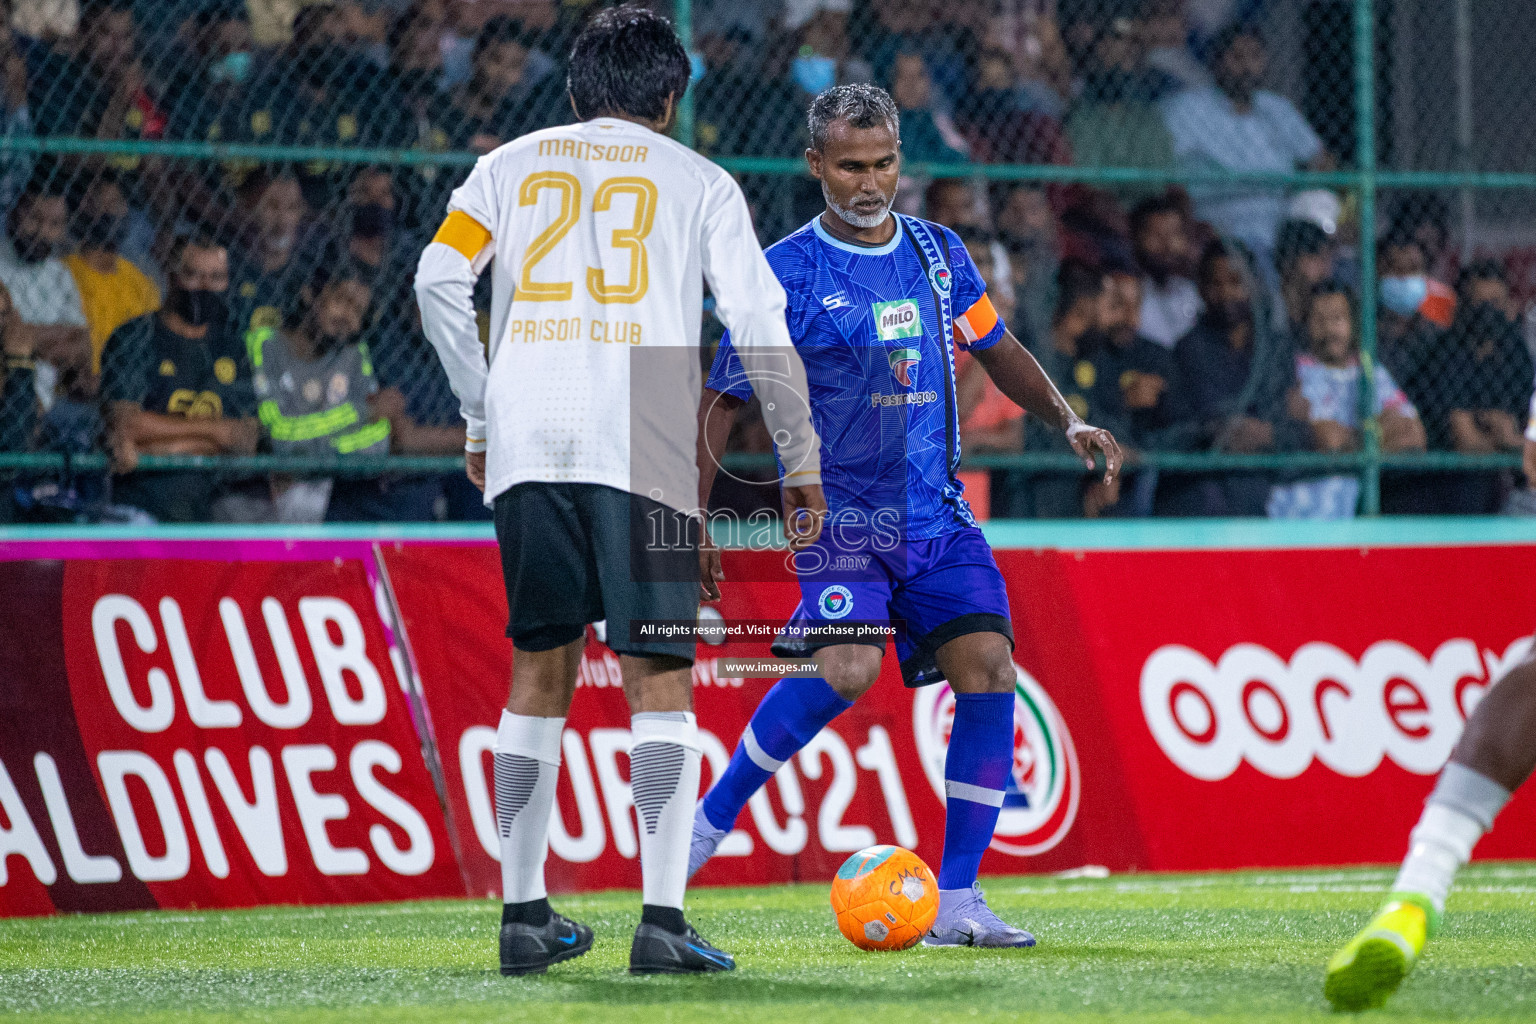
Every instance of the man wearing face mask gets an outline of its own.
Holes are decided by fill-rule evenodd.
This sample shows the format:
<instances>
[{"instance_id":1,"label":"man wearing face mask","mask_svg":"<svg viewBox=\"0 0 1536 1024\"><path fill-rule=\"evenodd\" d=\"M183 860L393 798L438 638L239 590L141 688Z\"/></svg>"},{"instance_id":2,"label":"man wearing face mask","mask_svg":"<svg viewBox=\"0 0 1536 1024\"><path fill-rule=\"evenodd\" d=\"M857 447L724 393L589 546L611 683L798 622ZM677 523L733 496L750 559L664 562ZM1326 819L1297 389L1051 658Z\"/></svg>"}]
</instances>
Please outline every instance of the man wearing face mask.
<instances>
[{"instance_id":1,"label":"man wearing face mask","mask_svg":"<svg viewBox=\"0 0 1536 1024\"><path fill-rule=\"evenodd\" d=\"M246 338L260 420L275 454L322 457L388 454L391 437L391 420L373 411L378 388L368 347L362 340L372 292L356 266L344 263L338 267L323 265L305 288L299 305L281 331L269 328L255 329ZM324 520L334 487L331 479L296 480L276 477L271 484L275 519L282 522L318 522Z\"/></svg>"},{"instance_id":2,"label":"man wearing face mask","mask_svg":"<svg viewBox=\"0 0 1536 1024\"><path fill-rule=\"evenodd\" d=\"M414 248L403 244L397 226L397 202L392 174L384 168L363 168L355 177L349 190L350 228L345 241L345 257L372 291L372 306L367 328L387 328L407 322L413 298L410 287L414 269Z\"/></svg>"},{"instance_id":3,"label":"man wearing face mask","mask_svg":"<svg viewBox=\"0 0 1536 1024\"><path fill-rule=\"evenodd\" d=\"M79 240L79 250L63 259L79 290L90 333L93 374L101 371L101 352L112 333L125 323L158 310L161 305L161 296L154 283L136 266L119 253L128 224L126 200L114 178L104 175L88 189L76 213L76 234Z\"/></svg>"},{"instance_id":4,"label":"man wearing face mask","mask_svg":"<svg viewBox=\"0 0 1536 1024\"><path fill-rule=\"evenodd\" d=\"M90 371L91 345L80 295L70 272L57 254L66 239L70 211L57 175L42 168L8 218L6 237L0 244L0 282L9 291L19 322L16 329L32 334L31 348L37 361L35 379L38 396L44 411L51 407L61 375Z\"/></svg>"},{"instance_id":5,"label":"man wearing face mask","mask_svg":"<svg viewBox=\"0 0 1536 1024\"><path fill-rule=\"evenodd\" d=\"M217 483L211 474L195 472L135 472L140 455L209 455L254 453L259 435L253 407L250 369L241 345L228 329L227 294L229 280L228 255L223 246L203 236L179 239L171 257L171 286L160 312L128 322L112 334L102 354L101 399L113 456L115 501L140 508L160 522L198 522L211 517Z\"/></svg>"}]
</instances>

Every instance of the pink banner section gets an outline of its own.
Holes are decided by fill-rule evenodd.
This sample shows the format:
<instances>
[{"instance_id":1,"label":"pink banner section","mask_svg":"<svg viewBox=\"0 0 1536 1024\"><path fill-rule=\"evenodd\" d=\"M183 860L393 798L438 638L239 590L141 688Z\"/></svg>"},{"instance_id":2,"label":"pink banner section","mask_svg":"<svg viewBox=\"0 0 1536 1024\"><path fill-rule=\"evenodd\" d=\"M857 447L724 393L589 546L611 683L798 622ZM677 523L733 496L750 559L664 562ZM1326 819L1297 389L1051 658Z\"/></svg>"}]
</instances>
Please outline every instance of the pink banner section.
<instances>
[{"instance_id":1,"label":"pink banner section","mask_svg":"<svg viewBox=\"0 0 1536 1024\"><path fill-rule=\"evenodd\" d=\"M496 549L486 542L235 540L6 543L0 552L0 675L8 704L0 720L0 914L329 902L489 894L500 889L490 756L513 657ZM1421 803L1477 701L1531 647L1532 607L1518 599L1536 572L1536 546L1450 547L1149 551L999 550L1017 636L1013 774L984 872L1052 871L1092 864L1118 871L1247 868L1396 861ZM906 690L890 656L877 687L791 759L751 802L699 885L827 879L852 849L894 841L936 864L942 847L944 762L954 701L946 685ZM555 892L639 886L638 831L628 788L628 715L615 654L589 638L566 731L548 871ZM722 659L767 655L768 635L698 648L694 687L708 782L723 769L747 720L773 680L727 675ZM779 554L728 552L726 585L718 610L728 623L783 623L799 597ZM1519 793L1477 853L1483 858L1536 857L1536 797Z\"/></svg>"}]
</instances>

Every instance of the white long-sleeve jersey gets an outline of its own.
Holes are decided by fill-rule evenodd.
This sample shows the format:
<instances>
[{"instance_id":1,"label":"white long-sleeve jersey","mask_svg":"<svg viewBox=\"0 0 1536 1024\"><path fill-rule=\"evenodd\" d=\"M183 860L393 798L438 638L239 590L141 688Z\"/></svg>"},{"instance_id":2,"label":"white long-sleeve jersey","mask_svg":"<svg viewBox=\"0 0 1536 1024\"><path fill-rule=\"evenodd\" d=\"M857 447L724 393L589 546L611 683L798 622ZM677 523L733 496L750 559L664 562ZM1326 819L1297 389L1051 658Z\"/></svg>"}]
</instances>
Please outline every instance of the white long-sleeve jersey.
<instances>
[{"instance_id":1,"label":"white long-sleeve jersey","mask_svg":"<svg viewBox=\"0 0 1536 1024\"><path fill-rule=\"evenodd\" d=\"M602 118L525 135L481 158L449 202L447 218L421 257L415 284L425 332L442 360L467 424L469 451L487 451L485 500L524 481L598 483L646 496L684 512L697 506L697 407L703 381L699 352L703 282L706 278L746 371L753 378L792 485L820 483L819 441L811 424L803 365L791 344L784 318L785 294L760 249L741 190L723 169L664 136L623 119ZM488 263L493 275L489 344L483 348L472 302L473 286Z\"/></svg>"}]
</instances>

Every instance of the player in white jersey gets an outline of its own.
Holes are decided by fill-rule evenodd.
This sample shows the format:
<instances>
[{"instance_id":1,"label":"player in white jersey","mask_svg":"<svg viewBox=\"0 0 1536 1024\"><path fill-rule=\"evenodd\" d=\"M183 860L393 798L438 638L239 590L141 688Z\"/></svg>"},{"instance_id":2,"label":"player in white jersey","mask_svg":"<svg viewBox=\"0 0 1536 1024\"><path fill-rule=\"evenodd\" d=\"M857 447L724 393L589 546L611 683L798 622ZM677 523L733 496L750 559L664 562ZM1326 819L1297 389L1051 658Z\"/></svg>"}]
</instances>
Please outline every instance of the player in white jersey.
<instances>
[{"instance_id":1,"label":"player in white jersey","mask_svg":"<svg viewBox=\"0 0 1536 1024\"><path fill-rule=\"evenodd\" d=\"M1382 1005L1414 966L1426 943L1439 930L1446 899L1456 873L1511 796L1536 767L1536 653L1536 648L1497 681L1478 702L1410 837L1410 848L1388 897L1371 921L1328 962L1324 987L1326 997L1339 1009L1361 1010ZM1528 481L1536 486L1536 399L1533 395L1524 448L1524 468Z\"/></svg>"},{"instance_id":2,"label":"player in white jersey","mask_svg":"<svg viewBox=\"0 0 1536 1024\"><path fill-rule=\"evenodd\" d=\"M483 156L449 202L447 217L421 258L416 283L424 329L443 361L467 424L467 470L494 509L516 652L510 696L498 728L494 770L504 901L499 954L504 975L540 972L591 947L592 930L551 912L543 872L566 714L571 703L586 623L607 620L606 643L620 655L632 716L631 784L639 822L644 911L631 948L631 972L690 973L732 969L734 960L699 937L682 916L692 815L700 780L700 750L691 697L692 634L659 640L650 622L695 623L698 597L696 419L702 376L698 352L704 278L763 399L765 418L785 457L785 524L796 546L814 541L825 505L820 486L819 443L810 421L803 366L786 332L784 292L761 253L740 188L722 169L663 135L687 86L690 60L666 20L646 10L622 6L596 15L573 47L568 84L579 124L532 133ZM489 346L482 348L472 301L474 282L489 264L493 283Z\"/></svg>"}]
</instances>

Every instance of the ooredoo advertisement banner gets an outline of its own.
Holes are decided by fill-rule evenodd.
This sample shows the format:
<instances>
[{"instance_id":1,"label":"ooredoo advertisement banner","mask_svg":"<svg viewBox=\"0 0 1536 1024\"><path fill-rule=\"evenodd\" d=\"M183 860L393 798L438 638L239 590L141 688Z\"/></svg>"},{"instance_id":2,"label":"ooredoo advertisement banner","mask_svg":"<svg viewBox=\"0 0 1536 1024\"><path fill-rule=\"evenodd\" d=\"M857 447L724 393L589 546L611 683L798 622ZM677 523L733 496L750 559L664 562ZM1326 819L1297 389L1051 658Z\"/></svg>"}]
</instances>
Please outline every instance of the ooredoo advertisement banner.
<instances>
[{"instance_id":1,"label":"ooredoo advertisement banner","mask_svg":"<svg viewBox=\"0 0 1536 1024\"><path fill-rule=\"evenodd\" d=\"M499 892L491 755L513 660L495 545L397 541L341 548L215 544L162 545L133 557L106 546L83 554L0 562L0 914L411 898ZM1436 775L1484 691L1531 646L1536 546L1490 546L1244 550L998 550L1015 629L1014 770L984 873L1051 871L1099 864L1116 872L1396 862ZM945 684L907 690L889 651L877 686L782 768L754 798L697 882L704 885L828 879L849 852L879 841L906 845L937 867L943 838L943 769L955 699ZM628 785L629 714L616 655L590 635L566 731L548 871L553 892L639 886L638 831ZM723 769L752 711L775 680L728 674L724 659L767 656L770 636L746 631L723 646L700 645L693 679L707 785ZM784 623L800 596L778 553L728 552L721 615L727 623ZM1536 857L1536 796L1519 793L1478 849L1478 857Z\"/></svg>"}]
</instances>

